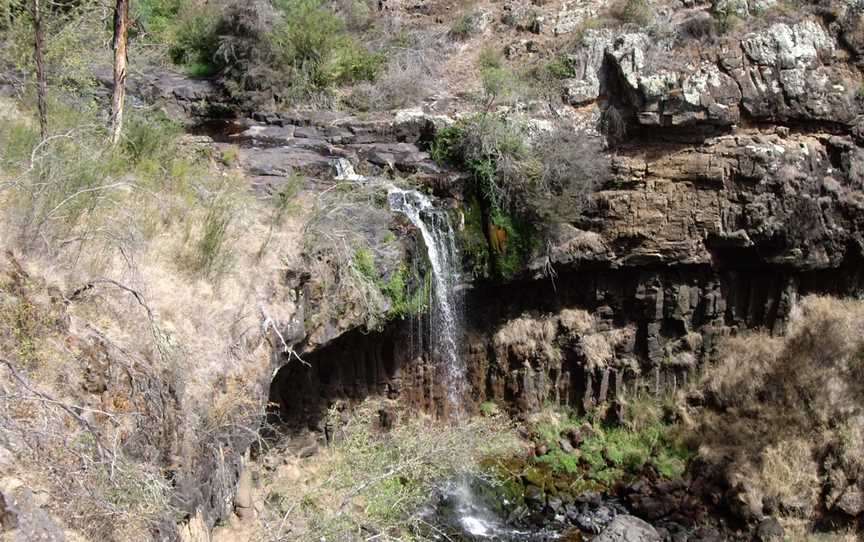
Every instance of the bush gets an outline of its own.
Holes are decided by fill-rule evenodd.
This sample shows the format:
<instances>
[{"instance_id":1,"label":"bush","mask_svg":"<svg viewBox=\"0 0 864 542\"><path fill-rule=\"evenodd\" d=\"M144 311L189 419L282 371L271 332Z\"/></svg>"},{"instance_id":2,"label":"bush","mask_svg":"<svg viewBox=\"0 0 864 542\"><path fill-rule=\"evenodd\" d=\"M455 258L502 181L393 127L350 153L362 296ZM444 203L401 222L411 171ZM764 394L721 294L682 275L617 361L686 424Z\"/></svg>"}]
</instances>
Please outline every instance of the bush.
<instances>
[{"instance_id":1,"label":"bush","mask_svg":"<svg viewBox=\"0 0 864 542\"><path fill-rule=\"evenodd\" d=\"M609 159L603 154L600 142L561 126L548 133L542 133L527 144L528 136L517 126L495 116L487 115L465 120L439 131L430 148L430 154L437 162L461 165L471 173L479 192L493 211L511 210L522 216L547 224L553 220L570 220L579 214L592 190L610 176Z\"/></svg>"},{"instance_id":2,"label":"bush","mask_svg":"<svg viewBox=\"0 0 864 542\"><path fill-rule=\"evenodd\" d=\"M217 25L219 21L219 14L210 4L198 5L193 4L176 14L177 19L172 29L162 29L163 36L156 36L157 39L165 40L169 45L168 54L173 63L194 70L196 75L211 75L220 69L216 59L216 55L219 45L219 36L217 32Z\"/></svg>"},{"instance_id":3,"label":"bush","mask_svg":"<svg viewBox=\"0 0 864 542\"><path fill-rule=\"evenodd\" d=\"M535 176L527 185L527 193L523 198L527 213L544 223L559 222L571 222L579 216L588 202L593 191L611 178L611 166L609 157L604 151L600 140L564 127L559 126L555 130L539 135L532 145Z\"/></svg>"},{"instance_id":4,"label":"bush","mask_svg":"<svg viewBox=\"0 0 864 542\"><path fill-rule=\"evenodd\" d=\"M347 34L343 21L323 5L320 0L284 0L278 4L284 16L284 23L276 29L275 36L282 62L297 75L302 74L307 82L318 90L327 88L337 83L374 80L383 65L383 55L370 53Z\"/></svg>"},{"instance_id":5,"label":"bush","mask_svg":"<svg viewBox=\"0 0 864 542\"><path fill-rule=\"evenodd\" d=\"M631 23L636 25L645 26L652 22L653 18L653 14L646 0L619 0L619 2L613 6L611 13L614 17L626 23Z\"/></svg>"},{"instance_id":6,"label":"bush","mask_svg":"<svg viewBox=\"0 0 864 542\"><path fill-rule=\"evenodd\" d=\"M482 15L474 11L470 11L463 14L454 21L448 33L448 34L452 39L461 41L467 39L477 32L477 27L478 19Z\"/></svg>"},{"instance_id":7,"label":"bush","mask_svg":"<svg viewBox=\"0 0 864 542\"><path fill-rule=\"evenodd\" d=\"M133 164L138 164L148 159L158 163L167 163L173 158L177 150L176 141L182 133L182 127L177 123L169 119L160 113L148 114L150 115L133 114L128 116L124 125L122 144L125 153Z\"/></svg>"},{"instance_id":8,"label":"bush","mask_svg":"<svg viewBox=\"0 0 864 542\"><path fill-rule=\"evenodd\" d=\"M168 53L172 61L195 75L222 74L229 93L242 102L261 105L277 101L290 103L325 98L335 85L375 79L385 63L382 54L369 52L349 34L345 22L320 0L282 0L272 5L262 0L247 2L232 0L220 8L208 4L181 9L165 0L167 4L151 3L140 10L140 24L142 28L164 28L158 32L168 45ZM174 12L177 20L169 29L164 18Z\"/></svg>"}]
</instances>

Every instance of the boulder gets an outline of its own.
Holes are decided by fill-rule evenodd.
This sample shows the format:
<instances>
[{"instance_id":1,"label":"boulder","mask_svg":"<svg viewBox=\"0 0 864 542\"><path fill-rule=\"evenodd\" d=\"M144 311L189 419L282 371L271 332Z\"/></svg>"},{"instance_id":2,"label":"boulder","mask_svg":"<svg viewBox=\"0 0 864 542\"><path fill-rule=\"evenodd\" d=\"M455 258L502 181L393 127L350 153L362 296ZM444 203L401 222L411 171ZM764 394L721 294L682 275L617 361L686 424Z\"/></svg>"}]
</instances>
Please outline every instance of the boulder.
<instances>
[{"instance_id":1,"label":"boulder","mask_svg":"<svg viewBox=\"0 0 864 542\"><path fill-rule=\"evenodd\" d=\"M756 542L767 542L780 541L784 540L785 531L776 518L771 517L761 521L757 527L755 536L754 538Z\"/></svg>"},{"instance_id":2,"label":"boulder","mask_svg":"<svg viewBox=\"0 0 864 542\"><path fill-rule=\"evenodd\" d=\"M661 538L655 529L648 523L634 516L626 515L618 515L611 522L592 542L660 542Z\"/></svg>"},{"instance_id":3,"label":"boulder","mask_svg":"<svg viewBox=\"0 0 864 542\"><path fill-rule=\"evenodd\" d=\"M835 508L852 517L856 517L864 512L864 491L857 485L849 485L834 505Z\"/></svg>"}]
</instances>

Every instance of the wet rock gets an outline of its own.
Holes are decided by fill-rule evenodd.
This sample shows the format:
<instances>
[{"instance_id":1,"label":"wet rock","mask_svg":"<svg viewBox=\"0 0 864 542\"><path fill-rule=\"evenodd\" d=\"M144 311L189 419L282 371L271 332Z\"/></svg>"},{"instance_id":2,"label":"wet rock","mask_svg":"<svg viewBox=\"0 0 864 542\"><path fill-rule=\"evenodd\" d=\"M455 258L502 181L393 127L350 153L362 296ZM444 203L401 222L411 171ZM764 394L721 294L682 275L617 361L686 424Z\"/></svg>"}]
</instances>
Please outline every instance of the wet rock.
<instances>
[{"instance_id":1,"label":"wet rock","mask_svg":"<svg viewBox=\"0 0 864 542\"><path fill-rule=\"evenodd\" d=\"M593 539L593 542L660 542L661 540L658 533L651 525L640 519L634 516L626 515L620 515L615 517L612 521L598 536Z\"/></svg>"},{"instance_id":2,"label":"wet rock","mask_svg":"<svg viewBox=\"0 0 864 542\"><path fill-rule=\"evenodd\" d=\"M593 506L584 505L580 507L579 511L573 519L575 524L585 531L595 533L600 533L614 518L616 514L613 509L605 505Z\"/></svg>"},{"instance_id":3,"label":"wet rock","mask_svg":"<svg viewBox=\"0 0 864 542\"><path fill-rule=\"evenodd\" d=\"M564 434L567 438L571 446L571 447L578 448L581 444L583 439L581 431L577 428L569 428Z\"/></svg>"},{"instance_id":4,"label":"wet rock","mask_svg":"<svg viewBox=\"0 0 864 542\"><path fill-rule=\"evenodd\" d=\"M541 507L545 505L545 494L541 488L534 485L528 485L525 489L524 495L526 502L533 506L537 507Z\"/></svg>"}]
</instances>

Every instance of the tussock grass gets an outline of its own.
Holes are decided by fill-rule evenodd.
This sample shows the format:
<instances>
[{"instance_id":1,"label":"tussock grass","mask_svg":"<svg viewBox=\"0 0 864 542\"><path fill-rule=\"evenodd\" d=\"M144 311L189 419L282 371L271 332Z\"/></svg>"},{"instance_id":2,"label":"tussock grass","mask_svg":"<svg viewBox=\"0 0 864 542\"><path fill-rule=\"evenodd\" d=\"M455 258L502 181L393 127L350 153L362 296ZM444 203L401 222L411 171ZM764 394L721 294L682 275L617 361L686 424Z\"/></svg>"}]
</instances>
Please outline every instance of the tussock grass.
<instances>
[{"instance_id":1,"label":"tussock grass","mask_svg":"<svg viewBox=\"0 0 864 542\"><path fill-rule=\"evenodd\" d=\"M258 436L269 373L272 328L293 316L291 300L274 301L273 284L280 284L287 259L300 257L301 199L295 192L274 203L254 201L240 178L218 165L207 150L188 142L174 125L159 116L133 112L122 144L111 150L92 110L56 105L51 108L54 138L40 145L22 105L10 121L0 124L0 146L13 150L0 156L0 249L13 255L0 261L0 356L10 363L0 367L0 427L9 438L2 443L15 457L14 476L48 496L46 508L65 525L95 539L138 540L151 528L170 529L184 513L182 493L192 484L208 483L217 493L231 495L234 483L228 450L243 449ZM256 250L268 235L270 249L260 256Z\"/></svg>"},{"instance_id":2,"label":"tussock grass","mask_svg":"<svg viewBox=\"0 0 864 542\"><path fill-rule=\"evenodd\" d=\"M502 362L509 360L535 361L541 359L557 362L562 361L562 349L575 347L584 359L584 367L586 371L594 371L616 364L616 348L631 337L634 332L633 328L619 328L603 331L597 331L598 323L595 317L586 311L574 309L564 309L560 313L537 316L525 314L508 322L497 331L493 337L493 345L498 359Z\"/></svg>"},{"instance_id":3,"label":"tussock grass","mask_svg":"<svg viewBox=\"0 0 864 542\"><path fill-rule=\"evenodd\" d=\"M710 405L715 406L697 416L697 430L701 441L700 456L708 465L721 463L724 457L734 457L732 464L722 469L736 499L743 503L749 514L762 515L765 499L774 500L785 515L805 521L813 521L821 506L831 508L832 502L821 503L824 487L833 487L827 472L834 469L853 480L862 462L861 445L864 360L864 302L809 295L801 300L791 312L786 337L771 337L764 333L750 333L729 339L724 346L720 361L703 375L702 386ZM844 487L837 487L834 498Z\"/></svg>"}]
</instances>

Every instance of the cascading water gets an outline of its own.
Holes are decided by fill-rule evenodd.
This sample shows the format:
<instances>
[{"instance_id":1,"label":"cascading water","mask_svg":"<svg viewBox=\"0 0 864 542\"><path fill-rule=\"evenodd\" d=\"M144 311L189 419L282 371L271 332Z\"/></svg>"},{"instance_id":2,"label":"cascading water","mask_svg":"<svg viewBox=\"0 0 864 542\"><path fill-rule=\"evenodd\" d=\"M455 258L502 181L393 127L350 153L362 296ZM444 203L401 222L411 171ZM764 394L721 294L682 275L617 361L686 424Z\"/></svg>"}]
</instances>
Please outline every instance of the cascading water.
<instances>
[{"instance_id":1,"label":"cascading water","mask_svg":"<svg viewBox=\"0 0 864 542\"><path fill-rule=\"evenodd\" d=\"M461 349L463 332L459 298L456 287L459 279L459 262L456 251L454 231L445 212L435 207L431 199L418 191L404 189L388 185L388 201L391 209L404 215L420 232L426 247L432 274L432 290L430 344L432 356L443 370L450 406L457 419L465 414L464 405L467 398L466 365ZM454 477L448 485L442 489L442 508L431 511L430 524L437 523L460 534L451 540L544 541L558 539L557 534L543 529L534 534L511 528L501 507L479 496L474 486L483 481L466 474ZM505 498L500 504L509 505Z\"/></svg>"},{"instance_id":2,"label":"cascading water","mask_svg":"<svg viewBox=\"0 0 864 542\"><path fill-rule=\"evenodd\" d=\"M390 208L405 215L420 232L426 246L432 274L433 303L431 309L431 347L433 358L443 365L450 404L457 415L462 411L466 386L466 366L460 351L462 324L459 309L459 302L455 287L458 281L458 262L453 229L445 213L435 208L431 200L425 195L417 191L391 187L387 190Z\"/></svg>"}]
</instances>

